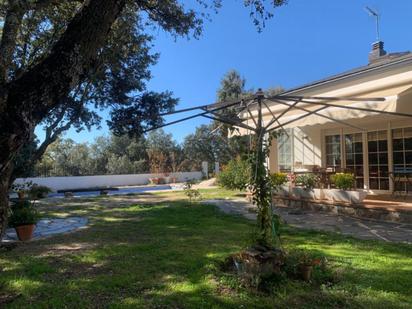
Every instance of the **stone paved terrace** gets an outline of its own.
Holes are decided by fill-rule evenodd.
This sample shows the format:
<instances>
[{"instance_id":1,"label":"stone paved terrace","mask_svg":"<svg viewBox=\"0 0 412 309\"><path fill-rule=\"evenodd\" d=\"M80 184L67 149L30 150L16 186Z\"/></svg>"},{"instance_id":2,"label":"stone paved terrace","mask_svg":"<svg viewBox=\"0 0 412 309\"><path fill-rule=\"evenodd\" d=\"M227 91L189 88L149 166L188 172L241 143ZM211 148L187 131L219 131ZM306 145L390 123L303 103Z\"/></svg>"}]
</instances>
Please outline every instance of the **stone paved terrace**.
<instances>
[{"instance_id":1,"label":"stone paved terrace","mask_svg":"<svg viewBox=\"0 0 412 309\"><path fill-rule=\"evenodd\" d=\"M412 196L401 196L395 195L397 196L389 195L368 195L364 201L364 207L384 208L390 210L399 210L412 211Z\"/></svg>"},{"instance_id":2,"label":"stone paved terrace","mask_svg":"<svg viewBox=\"0 0 412 309\"><path fill-rule=\"evenodd\" d=\"M397 223L363 219L323 212L283 207L276 207L275 212L280 215L284 222L293 226L300 228L334 232L362 239L368 239L381 240L391 242L400 242L412 244L412 224ZM209 200L204 202L218 206L224 212L229 214L240 215L252 220L256 220L256 211L255 206L243 200Z\"/></svg>"},{"instance_id":3,"label":"stone paved terrace","mask_svg":"<svg viewBox=\"0 0 412 309\"><path fill-rule=\"evenodd\" d=\"M47 238L59 234L63 234L75 231L86 226L88 222L88 219L84 217L69 217L67 218L46 218L42 219L38 222L34 231L33 238L32 240ZM3 242L11 242L18 241L18 239L14 228L6 229L6 234L2 241Z\"/></svg>"}]
</instances>

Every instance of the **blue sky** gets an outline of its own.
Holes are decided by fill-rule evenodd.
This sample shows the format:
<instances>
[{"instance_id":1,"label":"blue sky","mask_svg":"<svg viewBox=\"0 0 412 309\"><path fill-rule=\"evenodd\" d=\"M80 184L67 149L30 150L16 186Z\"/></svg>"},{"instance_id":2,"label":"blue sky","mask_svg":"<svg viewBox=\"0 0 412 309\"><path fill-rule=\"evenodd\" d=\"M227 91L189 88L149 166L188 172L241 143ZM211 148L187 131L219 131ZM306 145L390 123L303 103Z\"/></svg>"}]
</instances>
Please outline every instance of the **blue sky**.
<instances>
[{"instance_id":1,"label":"blue sky","mask_svg":"<svg viewBox=\"0 0 412 309\"><path fill-rule=\"evenodd\" d=\"M216 100L216 91L223 75L230 69L237 69L247 80L246 88L266 88L278 85L289 88L332 75L367 63L368 52L376 38L374 19L367 14L363 8L367 5L381 12L381 38L385 43L385 49L389 52L412 50L412 0L363 0L332 1L328 0L289 0L289 4L275 11L275 16L268 22L262 33L258 33L249 17L249 11L243 7L243 1L223 0L223 6L217 15L212 15L212 22L206 21L203 34L199 40L174 39L168 34L160 30L154 33L156 37L154 50L161 54L158 64L152 68L153 79L148 83L148 89L157 91L170 90L181 100L178 108L182 108L211 103ZM209 122L205 119L199 118L166 128L179 143L200 124ZM92 142L97 136L110 134L104 124L102 129L77 133L71 130L65 136L80 142Z\"/></svg>"}]
</instances>

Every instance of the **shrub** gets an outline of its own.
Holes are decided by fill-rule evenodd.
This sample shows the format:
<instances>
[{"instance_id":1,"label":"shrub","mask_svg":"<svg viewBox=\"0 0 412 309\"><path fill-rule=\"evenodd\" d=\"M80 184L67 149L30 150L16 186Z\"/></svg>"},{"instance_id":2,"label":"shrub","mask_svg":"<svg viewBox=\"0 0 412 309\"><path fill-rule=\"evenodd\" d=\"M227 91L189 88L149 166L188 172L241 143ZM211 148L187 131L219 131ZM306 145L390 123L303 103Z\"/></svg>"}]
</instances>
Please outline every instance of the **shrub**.
<instances>
[{"instance_id":1,"label":"shrub","mask_svg":"<svg viewBox=\"0 0 412 309\"><path fill-rule=\"evenodd\" d=\"M355 178L353 174L347 173L338 173L336 174L331 176L331 179L334 184L335 184L336 188L344 190L348 190L352 189L355 181Z\"/></svg>"},{"instance_id":2,"label":"shrub","mask_svg":"<svg viewBox=\"0 0 412 309\"><path fill-rule=\"evenodd\" d=\"M250 169L249 162L236 158L238 159L231 160L223 169L218 176L218 184L225 188L235 190L244 190L248 186L250 177Z\"/></svg>"},{"instance_id":3,"label":"shrub","mask_svg":"<svg viewBox=\"0 0 412 309\"><path fill-rule=\"evenodd\" d=\"M36 224L39 219L39 214L33 203L27 200L20 200L14 204L11 208L11 212L9 218L9 226L14 227L25 225Z\"/></svg>"},{"instance_id":4,"label":"shrub","mask_svg":"<svg viewBox=\"0 0 412 309\"><path fill-rule=\"evenodd\" d=\"M288 177L286 173L282 173L280 172L278 173L274 173L270 175L271 182L272 186L276 188L281 186L288 182Z\"/></svg>"},{"instance_id":5,"label":"shrub","mask_svg":"<svg viewBox=\"0 0 412 309\"><path fill-rule=\"evenodd\" d=\"M313 174L307 173L309 174L305 174L299 175L296 177L296 184L302 186L306 189L312 189L315 187L319 180L317 176Z\"/></svg>"},{"instance_id":6,"label":"shrub","mask_svg":"<svg viewBox=\"0 0 412 309\"><path fill-rule=\"evenodd\" d=\"M31 199L39 199L47 197L48 194L52 192L52 191L49 187L41 185L34 184L29 190L28 192Z\"/></svg>"},{"instance_id":7,"label":"shrub","mask_svg":"<svg viewBox=\"0 0 412 309\"><path fill-rule=\"evenodd\" d=\"M193 189L192 187L194 183L193 181L187 181L185 184L184 189L184 193L189 199L190 204L194 199L200 199L201 197L201 195L198 189Z\"/></svg>"}]
</instances>

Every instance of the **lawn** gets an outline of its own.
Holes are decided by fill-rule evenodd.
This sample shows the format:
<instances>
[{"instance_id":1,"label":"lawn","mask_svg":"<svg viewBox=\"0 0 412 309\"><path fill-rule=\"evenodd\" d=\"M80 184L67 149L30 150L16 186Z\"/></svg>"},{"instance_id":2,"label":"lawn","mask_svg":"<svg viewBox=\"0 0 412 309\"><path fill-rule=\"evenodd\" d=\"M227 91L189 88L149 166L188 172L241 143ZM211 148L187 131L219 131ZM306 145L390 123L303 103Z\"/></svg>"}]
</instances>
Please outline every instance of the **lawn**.
<instances>
[{"instance_id":1,"label":"lawn","mask_svg":"<svg viewBox=\"0 0 412 309\"><path fill-rule=\"evenodd\" d=\"M240 286L236 278L221 271L220 265L225 257L240 250L249 244L254 223L242 218L226 215L218 211L215 207L198 203L188 204L182 194L170 193L156 193L142 196L94 198L45 203L41 207L44 214L50 216L84 215L90 218L89 228L69 234L20 245L13 250L0 252L0 307L59 308L63 307L74 308L104 307L115 308L274 308L296 307L307 308L412 308L412 246L374 241L364 241L329 233L299 230L289 227L283 227L283 242L286 249L305 248L327 257L338 281L331 285L308 284L298 280L286 280L278 282L269 293L257 292ZM202 194L208 198L229 196L236 197L237 193L218 190L203 190Z\"/></svg>"}]
</instances>

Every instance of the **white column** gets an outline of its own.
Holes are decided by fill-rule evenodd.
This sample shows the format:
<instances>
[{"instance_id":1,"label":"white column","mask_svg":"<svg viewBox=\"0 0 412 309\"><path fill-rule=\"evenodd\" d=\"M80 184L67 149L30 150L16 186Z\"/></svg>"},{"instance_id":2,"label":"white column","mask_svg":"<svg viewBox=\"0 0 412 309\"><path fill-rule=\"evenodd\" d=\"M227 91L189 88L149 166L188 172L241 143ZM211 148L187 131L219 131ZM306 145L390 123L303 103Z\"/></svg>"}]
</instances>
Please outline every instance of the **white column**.
<instances>
[{"instance_id":1,"label":"white column","mask_svg":"<svg viewBox=\"0 0 412 309\"><path fill-rule=\"evenodd\" d=\"M387 135L388 151L388 171L389 173L393 172L394 168L393 159L393 143L392 134L391 123L392 122L388 121ZM393 192L394 190L394 185L393 178L391 177L389 177L389 188L390 192Z\"/></svg>"},{"instance_id":2,"label":"white column","mask_svg":"<svg viewBox=\"0 0 412 309\"><path fill-rule=\"evenodd\" d=\"M203 161L202 164L202 172L204 176L204 177L208 178L208 163L207 161Z\"/></svg>"},{"instance_id":3,"label":"white column","mask_svg":"<svg viewBox=\"0 0 412 309\"><path fill-rule=\"evenodd\" d=\"M215 162L214 165L214 171L215 175L218 175L220 171L220 167L219 162Z\"/></svg>"},{"instance_id":4,"label":"white column","mask_svg":"<svg viewBox=\"0 0 412 309\"><path fill-rule=\"evenodd\" d=\"M341 155L341 165L342 171L346 166L346 161L345 144L343 128L341 128L340 131L340 137Z\"/></svg>"},{"instance_id":5,"label":"white column","mask_svg":"<svg viewBox=\"0 0 412 309\"><path fill-rule=\"evenodd\" d=\"M278 155L278 146L277 139L273 137L271 145L269 149L268 167L271 174L272 173L279 172Z\"/></svg>"},{"instance_id":6,"label":"white column","mask_svg":"<svg viewBox=\"0 0 412 309\"><path fill-rule=\"evenodd\" d=\"M368 141L367 132L362 132L363 150L363 161L364 181L364 189L369 190L369 171L368 152Z\"/></svg>"}]
</instances>

